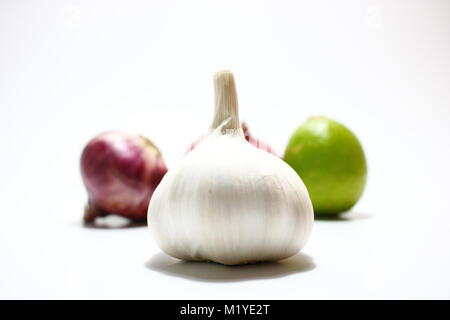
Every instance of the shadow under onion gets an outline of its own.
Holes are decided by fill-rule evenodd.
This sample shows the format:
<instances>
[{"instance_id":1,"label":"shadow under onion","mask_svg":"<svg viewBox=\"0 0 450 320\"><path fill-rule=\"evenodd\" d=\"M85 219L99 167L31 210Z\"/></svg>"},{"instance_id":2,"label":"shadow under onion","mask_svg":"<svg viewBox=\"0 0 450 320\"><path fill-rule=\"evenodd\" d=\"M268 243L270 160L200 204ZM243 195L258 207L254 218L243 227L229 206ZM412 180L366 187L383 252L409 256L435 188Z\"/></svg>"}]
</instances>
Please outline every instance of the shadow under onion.
<instances>
[{"instance_id":1,"label":"shadow under onion","mask_svg":"<svg viewBox=\"0 0 450 320\"><path fill-rule=\"evenodd\" d=\"M87 228L98 229L120 229L140 227L147 226L147 220L145 219L137 220L133 220L128 218L113 214L109 214L109 215L101 217L96 217L93 219L88 221L84 220L82 225Z\"/></svg>"}]
</instances>

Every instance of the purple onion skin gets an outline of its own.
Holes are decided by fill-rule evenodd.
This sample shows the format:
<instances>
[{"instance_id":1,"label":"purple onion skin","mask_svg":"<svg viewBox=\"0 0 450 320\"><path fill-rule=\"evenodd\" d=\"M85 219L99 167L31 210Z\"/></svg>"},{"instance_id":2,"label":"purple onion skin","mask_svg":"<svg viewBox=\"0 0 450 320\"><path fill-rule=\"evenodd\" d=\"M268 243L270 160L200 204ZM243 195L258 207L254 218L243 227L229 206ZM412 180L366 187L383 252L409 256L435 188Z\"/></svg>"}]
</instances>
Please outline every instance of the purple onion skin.
<instances>
[{"instance_id":1,"label":"purple onion skin","mask_svg":"<svg viewBox=\"0 0 450 320\"><path fill-rule=\"evenodd\" d=\"M251 144L259 149L261 149L278 157L279 157L275 150L265 143L260 140L255 138L251 135L249 131L248 126L245 122L241 123L241 124L244 134L246 140ZM191 144L188 149L185 153L186 154L193 150L203 139L203 137L199 139L198 139Z\"/></svg>"},{"instance_id":2,"label":"purple onion skin","mask_svg":"<svg viewBox=\"0 0 450 320\"><path fill-rule=\"evenodd\" d=\"M96 217L111 214L117 214L135 220L141 220L146 219L149 202L154 191L167 171L166 167L159 150L150 140L142 136L115 131L109 131L101 134L93 138L86 146L81 154L80 166L82 178L88 193L89 201L84 220L89 221Z\"/></svg>"}]
</instances>

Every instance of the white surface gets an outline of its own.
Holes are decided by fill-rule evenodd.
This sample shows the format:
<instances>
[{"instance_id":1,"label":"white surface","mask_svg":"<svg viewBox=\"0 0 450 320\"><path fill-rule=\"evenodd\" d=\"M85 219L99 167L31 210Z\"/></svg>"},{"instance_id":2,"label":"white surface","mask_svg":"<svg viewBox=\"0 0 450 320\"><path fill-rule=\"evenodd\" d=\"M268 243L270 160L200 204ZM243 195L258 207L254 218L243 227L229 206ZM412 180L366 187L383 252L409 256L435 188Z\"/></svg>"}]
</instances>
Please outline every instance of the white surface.
<instances>
[{"instance_id":1,"label":"white surface","mask_svg":"<svg viewBox=\"0 0 450 320\"><path fill-rule=\"evenodd\" d=\"M450 3L446 1L203 1L165 1L158 5L145 1L4 1L0 2L0 195L2 204L0 230L0 298L318 298L450 298L449 122L450 118ZM347 221L316 221L310 241L300 256L289 263L232 268L208 264L180 264L171 266L153 242L146 228L108 230L83 228L80 223L85 196L78 169L79 155L88 138L108 128L145 133L160 146L169 165L174 165L191 142L206 130L212 117L213 104L212 73L229 67L236 75L242 118L248 122L254 135L268 142L281 153L292 131L309 115L323 114L340 120L356 132L365 147L369 164L368 188Z\"/></svg>"}]
</instances>

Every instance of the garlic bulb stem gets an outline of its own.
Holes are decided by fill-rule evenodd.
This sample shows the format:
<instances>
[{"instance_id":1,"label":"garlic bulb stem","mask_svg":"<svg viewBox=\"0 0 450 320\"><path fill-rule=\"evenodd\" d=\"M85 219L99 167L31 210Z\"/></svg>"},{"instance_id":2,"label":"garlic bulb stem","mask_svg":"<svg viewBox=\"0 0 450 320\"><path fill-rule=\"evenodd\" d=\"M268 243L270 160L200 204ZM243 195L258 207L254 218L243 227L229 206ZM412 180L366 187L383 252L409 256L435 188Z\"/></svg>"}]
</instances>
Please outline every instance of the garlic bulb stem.
<instances>
[{"instance_id":1,"label":"garlic bulb stem","mask_svg":"<svg viewBox=\"0 0 450 320\"><path fill-rule=\"evenodd\" d=\"M238 109L238 101L235 82L233 74L227 70L215 72L214 78L215 100L215 115L211 126L211 130L217 130L220 126L220 131L222 134L231 133L237 133L243 137L244 137L239 118Z\"/></svg>"}]
</instances>

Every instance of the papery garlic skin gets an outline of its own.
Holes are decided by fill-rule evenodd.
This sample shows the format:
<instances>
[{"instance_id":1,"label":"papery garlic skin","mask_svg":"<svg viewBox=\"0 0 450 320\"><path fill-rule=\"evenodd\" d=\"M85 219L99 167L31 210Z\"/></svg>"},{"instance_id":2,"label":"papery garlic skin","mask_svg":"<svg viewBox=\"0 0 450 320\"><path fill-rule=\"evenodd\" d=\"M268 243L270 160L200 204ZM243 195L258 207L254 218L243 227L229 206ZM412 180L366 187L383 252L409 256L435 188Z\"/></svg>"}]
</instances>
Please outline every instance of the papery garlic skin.
<instances>
[{"instance_id":1,"label":"papery garlic skin","mask_svg":"<svg viewBox=\"0 0 450 320\"><path fill-rule=\"evenodd\" d=\"M228 112L222 104L218 119L217 107L211 134L207 137L192 151L185 156L179 166L168 171L155 191L149 205L148 217L149 227L157 244L169 255L185 260L206 260L231 265L255 262L280 260L297 254L308 240L313 225L313 209L306 187L296 172L282 160L275 156L253 146L244 139L237 113L237 100L226 98L233 106ZM220 123L220 117L228 120ZM218 89L216 84L216 103Z\"/></svg>"}]
</instances>

